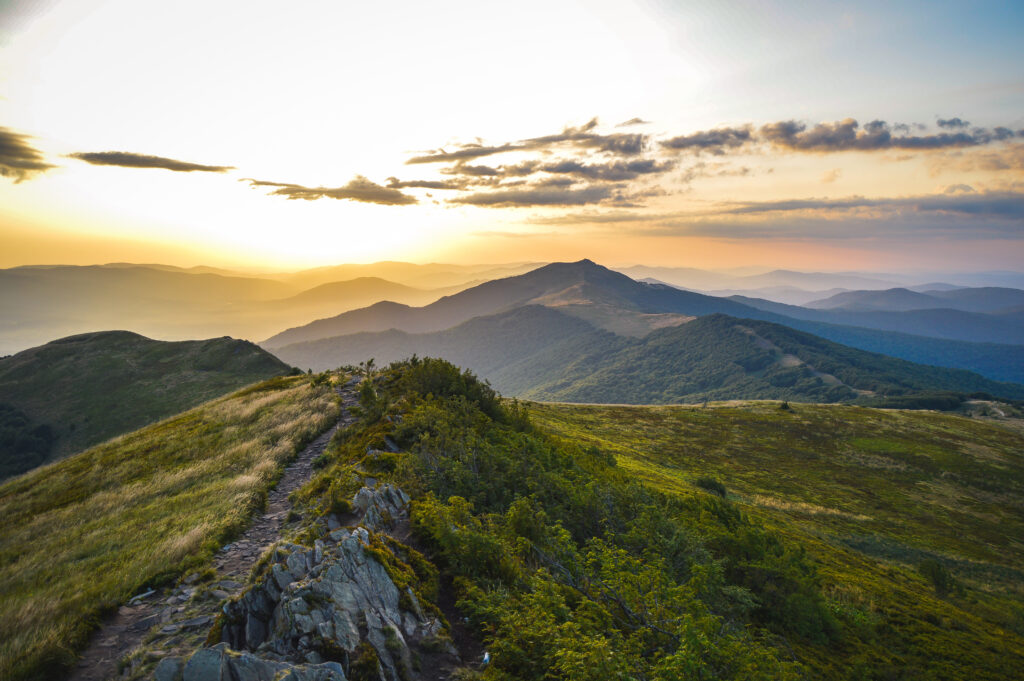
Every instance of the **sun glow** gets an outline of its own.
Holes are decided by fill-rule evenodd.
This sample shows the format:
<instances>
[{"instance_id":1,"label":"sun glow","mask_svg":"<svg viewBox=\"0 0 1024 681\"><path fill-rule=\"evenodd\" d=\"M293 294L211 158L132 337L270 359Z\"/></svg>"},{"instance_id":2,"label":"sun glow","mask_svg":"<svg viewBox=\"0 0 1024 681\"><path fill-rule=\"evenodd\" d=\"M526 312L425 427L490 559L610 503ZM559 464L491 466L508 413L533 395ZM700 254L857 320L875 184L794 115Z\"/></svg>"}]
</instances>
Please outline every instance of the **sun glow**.
<instances>
[{"instance_id":1,"label":"sun glow","mask_svg":"<svg viewBox=\"0 0 1024 681\"><path fill-rule=\"evenodd\" d=\"M0 179L0 227L6 241L40 239L34 262L82 262L93 249L54 247L54 234L110 244L155 244L151 257L280 267L398 258L421 261L441 256L464 262L489 255L552 261L583 251L617 253L624 260L684 258L695 252L731 252L738 258L765 246L764 229L751 235L676 232L652 242L658 222L599 229L585 225L552 227L544 221L578 210L632 210L637 216L709 212L738 202L930 195L958 186L979 192L1013 191L1024 171L1022 147L971 149L894 152L781 153L777 145L669 153L660 143L674 135L726 128L753 130L771 121L838 121L852 116L934 124L934 111L960 112L946 102L952 81L912 98L892 95L881 104L872 93L897 91L903 77L880 68L893 32L912 18L894 10L889 28L857 14L822 8L797 12L784 4L752 8L741 3L529 2L507 7L461 2L377 6L311 1L300 11L269 2L182 2L171 5L123 0L52 2L29 16L1 8L0 125L38 149L52 168L19 182ZM444 183L462 172L454 165L405 163L413 156L480 145L514 144L584 127L597 114L596 135L643 135L644 157L672 165L669 171L612 185L550 189L544 201L492 206L458 204L468 194L437 187L386 188L393 182ZM571 160L588 165L620 161L595 149L561 147L472 158L465 163L483 168ZM976 97L975 125L1020 127L1024 92L996 88ZM70 155L119 152L229 168L223 172L174 172L159 168L92 165ZM279 191L282 184L317 191L345 187L360 177L408 205L382 205L341 198L289 199ZM821 242L811 230L798 249L764 249L792 255L790 265L836 248L832 232ZM853 243L862 237L853 225L845 231L850 256L891 248L892 244ZM920 60L906 64L917 87L935 79ZM26 251L8 248L0 266L23 264ZM996 255L1007 263L1024 255L1017 245ZM525 182L531 187L563 177L537 174ZM514 177L473 191L515 187ZM841 85L830 75L840 66L850 75ZM973 59L1002 59L991 47ZM936 56L935 73L963 73L943 66ZM994 83L1005 74L989 68Z\"/></svg>"}]
</instances>

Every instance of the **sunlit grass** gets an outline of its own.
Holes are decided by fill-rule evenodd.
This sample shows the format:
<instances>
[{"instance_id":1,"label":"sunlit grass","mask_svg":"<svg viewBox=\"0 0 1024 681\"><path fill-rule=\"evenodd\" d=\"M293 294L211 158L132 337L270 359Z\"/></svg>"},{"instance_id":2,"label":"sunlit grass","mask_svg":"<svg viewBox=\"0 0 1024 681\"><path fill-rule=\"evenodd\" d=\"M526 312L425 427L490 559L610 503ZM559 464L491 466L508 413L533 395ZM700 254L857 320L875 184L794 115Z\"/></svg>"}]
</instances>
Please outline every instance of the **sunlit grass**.
<instances>
[{"instance_id":1,"label":"sunlit grass","mask_svg":"<svg viewBox=\"0 0 1024 681\"><path fill-rule=\"evenodd\" d=\"M72 661L99 617L147 586L173 577L208 560L223 542L245 525L253 510L264 503L268 489L278 479L285 463L338 416L338 403L329 385L312 386L306 377L275 379L217 400L20 477L0 487L0 679L53 678Z\"/></svg>"},{"instance_id":2,"label":"sunlit grass","mask_svg":"<svg viewBox=\"0 0 1024 681\"><path fill-rule=\"evenodd\" d=\"M675 495L705 494L693 483L704 475L724 483L730 499L764 523L806 548L816 561L832 606L863 626L862 635L847 638L843 650L797 649L797 655L825 679L842 675L839 670L862 667L866 678L1015 678L1015 671L1024 667L1024 435L1016 426L939 413L881 410L833 405L797 405L783 411L777 402L672 407L629 407L531 403L527 406L533 423L560 436L614 453L620 467L656 489ZM966 588L964 593L940 596L916 568L925 559L939 560Z\"/></svg>"}]
</instances>

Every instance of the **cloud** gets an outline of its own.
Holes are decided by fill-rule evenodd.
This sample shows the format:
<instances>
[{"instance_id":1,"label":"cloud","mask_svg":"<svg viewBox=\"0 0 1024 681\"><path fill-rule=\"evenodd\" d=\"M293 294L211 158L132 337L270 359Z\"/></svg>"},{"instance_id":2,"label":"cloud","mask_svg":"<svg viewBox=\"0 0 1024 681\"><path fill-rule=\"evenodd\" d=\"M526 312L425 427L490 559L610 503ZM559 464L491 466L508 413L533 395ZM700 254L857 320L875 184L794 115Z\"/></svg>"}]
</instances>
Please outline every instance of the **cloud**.
<instances>
[{"instance_id":1,"label":"cloud","mask_svg":"<svg viewBox=\"0 0 1024 681\"><path fill-rule=\"evenodd\" d=\"M953 171L970 172L979 170L993 172L1004 172L1008 171L1013 174L1024 173L1024 144L1017 143L1001 148L975 152L969 155L956 155L948 154L935 160L932 169L932 174L936 175L946 172Z\"/></svg>"},{"instance_id":2,"label":"cloud","mask_svg":"<svg viewBox=\"0 0 1024 681\"><path fill-rule=\"evenodd\" d=\"M402 181L395 177L389 177L387 181L387 188L397 189L408 188L418 188L438 190L464 190L468 185L465 181L456 179L431 181L425 180Z\"/></svg>"},{"instance_id":3,"label":"cloud","mask_svg":"<svg viewBox=\"0 0 1024 681\"><path fill-rule=\"evenodd\" d=\"M442 150L435 151L408 159L405 164L422 164L461 161L478 158L500 153L520 150L525 147L509 144L497 146L488 146L477 144L461 145L456 151L449 152Z\"/></svg>"},{"instance_id":4,"label":"cloud","mask_svg":"<svg viewBox=\"0 0 1024 681\"><path fill-rule=\"evenodd\" d=\"M969 128L970 123L957 117L948 119L938 119L937 124L940 128L951 129Z\"/></svg>"},{"instance_id":5,"label":"cloud","mask_svg":"<svg viewBox=\"0 0 1024 681\"><path fill-rule=\"evenodd\" d=\"M381 186L362 176L357 176L345 186L334 188L312 188L294 184L264 181L247 178L243 179L254 187L277 187L270 195L283 196L289 199L315 200L325 198L388 205L408 205L417 203L417 199L402 192L397 188Z\"/></svg>"},{"instance_id":6,"label":"cloud","mask_svg":"<svg viewBox=\"0 0 1024 681\"><path fill-rule=\"evenodd\" d=\"M473 179L464 186L472 184L496 184L501 182L503 186L511 186L512 182L502 182L507 178L525 177L537 173L571 176L582 180L612 182L618 182L636 179L642 176L664 173L674 168L676 163L669 161L659 161L654 159L619 160L602 163L587 163L578 159L562 159L553 161L526 160L516 164L496 166L498 167L470 165L459 163L447 168L443 168L440 172L447 175L465 176Z\"/></svg>"},{"instance_id":7,"label":"cloud","mask_svg":"<svg viewBox=\"0 0 1024 681\"><path fill-rule=\"evenodd\" d=\"M466 175L476 177L485 177L503 175L502 171L490 166L482 165L468 165L464 163L459 163L454 166L440 170L442 173L452 175Z\"/></svg>"},{"instance_id":8,"label":"cloud","mask_svg":"<svg viewBox=\"0 0 1024 681\"><path fill-rule=\"evenodd\" d=\"M824 184L833 183L838 180L842 173L841 169L835 168L824 173L821 180Z\"/></svg>"},{"instance_id":9,"label":"cloud","mask_svg":"<svg viewBox=\"0 0 1024 681\"><path fill-rule=\"evenodd\" d=\"M563 146L573 147L617 155L634 156L644 151L648 139L644 134L623 133L602 134L595 132L598 125L598 118L593 118L586 123L578 127L567 126L560 133L496 145L486 145L475 143L460 145L455 151L437 150L408 159L405 164L416 164L461 162L502 153L521 151L542 151Z\"/></svg>"},{"instance_id":10,"label":"cloud","mask_svg":"<svg viewBox=\"0 0 1024 681\"><path fill-rule=\"evenodd\" d=\"M70 157L95 165L135 168L149 168L164 169L179 172L209 172L222 173L235 168L231 166L220 166L199 164L162 157L126 152L107 151L109 152L84 152L69 154Z\"/></svg>"},{"instance_id":11,"label":"cloud","mask_svg":"<svg viewBox=\"0 0 1024 681\"><path fill-rule=\"evenodd\" d=\"M643 159L631 161L616 161L600 164L586 164L576 160L563 160L537 166L538 170L546 173L557 174L565 174L593 181L603 181L618 182L635 179L643 175L650 175L663 173L672 169L674 164L668 161L660 162L653 159Z\"/></svg>"},{"instance_id":12,"label":"cloud","mask_svg":"<svg viewBox=\"0 0 1024 681\"><path fill-rule=\"evenodd\" d=\"M679 136L660 142L661 147L672 150L687 150L706 151L716 154L722 154L727 149L732 149L742 146L751 142L753 138L752 132L749 126L742 127L729 127L697 132L689 135Z\"/></svg>"},{"instance_id":13,"label":"cloud","mask_svg":"<svg viewBox=\"0 0 1024 681\"><path fill-rule=\"evenodd\" d=\"M616 125L617 128L634 126L637 125L645 125L651 122L638 117L634 117L626 121L624 121Z\"/></svg>"},{"instance_id":14,"label":"cloud","mask_svg":"<svg viewBox=\"0 0 1024 681\"><path fill-rule=\"evenodd\" d=\"M929 135L893 134L894 130L884 121L874 120L864 125L862 130L855 119L848 118L841 121L820 123L809 129L804 123L793 121L781 121L764 125L759 130L760 139L782 149L806 152L867 151L897 149L926 150L972 147L1010 139L1017 135L1024 136L1024 131L1015 132L1005 127L989 129L977 128L971 131L945 132Z\"/></svg>"},{"instance_id":15,"label":"cloud","mask_svg":"<svg viewBox=\"0 0 1024 681\"><path fill-rule=\"evenodd\" d=\"M1024 191L976 192L957 187L953 192L909 197L853 197L728 203L706 209L663 213L646 213L634 211L589 211L531 218L530 223L557 226L597 225L608 230L620 224L619 231L630 234L658 236L679 235L719 236L725 238L844 238L881 237L914 234L945 235L955 238L1024 238Z\"/></svg>"},{"instance_id":16,"label":"cloud","mask_svg":"<svg viewBox=\"0 0 1024 681\"><path fill-rule=\"evenodd\" d=\"M598 124L598 119L594 118L581 126L577 127L566 126L561 133L557 134L528 139L520 143L521 148L536 150L562 145L567 145L585 149L591 149L608 153L630 156L641 153L645 147L647 138L644 134L628 133L616 133L605 135L594 132Z\"/></svg>"},{"instance_id":17,"label":"cloud","mask_svg":"<svg viewBox=\"0 0 1024 681\"><path fill-rule=\"evenodd\" d=\"M574 206L600 203L614 197L615 193L612 187L606 186L590 186L578 189L566 188L552 188L548 186L535 186L522 189L512 189L490 192L476 193L450 200L451 203L486 207L564 206Z\"/></svg>"},{"instance_id":18,"label":"cloud","mask_svg":"<svg viewBox=\"0 0 1024 681\"><path fill-rule=\"evenodd\" d=\"M734 176L738 177L747 176L753 172L751 168L746 166L736 167L727 162L711 163L700 161L684 169L683 173L678 177L679 183L688 185L698 178L711 177L723 177ZM771 173L773 169L769 168L762 172Z\"/></svg>"},{"instance_id":19,"label":"cloud","mask_svg":"<svg viewBox=\"0 0 1024 681\"><path fill-rule=\"evenodd\" d=\"M831 199L796 199L773 201L727 204L718 210L717 214L756 214L786 212L821 211L837 212L864 209L875 209L909 211L924 213L947 213L1024 220L1024 193L1012 192L960 192L952 194L939 194L911 197L868 198L859 196Z\"/></svg>"},{"instance_id":20,"label":"cloud","mask_svg":"<svg viewBox=\"0 0 1024 681\"><path fill-rule=\"evenodd\" d=\"M17 183L30 178L55 166L46 162L41 152L34 148L28 141L30 137L10 130L0 126L0 176L12 178Z\"/></svg>"}]
</instances>

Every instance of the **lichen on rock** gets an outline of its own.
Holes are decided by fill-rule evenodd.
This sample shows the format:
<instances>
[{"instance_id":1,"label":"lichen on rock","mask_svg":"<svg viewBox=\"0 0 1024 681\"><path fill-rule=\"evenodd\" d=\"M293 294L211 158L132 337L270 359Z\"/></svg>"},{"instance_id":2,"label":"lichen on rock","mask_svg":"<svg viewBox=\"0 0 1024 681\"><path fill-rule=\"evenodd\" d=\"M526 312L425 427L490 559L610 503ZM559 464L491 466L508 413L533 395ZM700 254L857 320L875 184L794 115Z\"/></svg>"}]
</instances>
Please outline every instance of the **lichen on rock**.
<instances>
[{"instance_id":1,"label":"lichen on rock","mask_svg":"<svg viewBox=\"0 0 1024 681\"><path fill-rule=\"evenodd\" d=\"M411 585L391 578L397 567L404 574L415 574L375 531L383 531L408 518L409 497L396 486L384 485L359 489L353 500L353 508L363 516L361 525L352 529L336 529L309 547L284 542L274 548L263 571L250 588L239 597L225 603L220 621L221 643L196 652L181 669L182 681L203 681L207 679L276 680L283 671L288 679L322 681L345 678L353 670L376 666L375 676L384 681L408 681L420 678L416 661L420 644L425 642L434 656L438 640L445 642L441 653L456 662L457 654L447 638L444 619L424 608Z\"/></svg>"}]
</instances>

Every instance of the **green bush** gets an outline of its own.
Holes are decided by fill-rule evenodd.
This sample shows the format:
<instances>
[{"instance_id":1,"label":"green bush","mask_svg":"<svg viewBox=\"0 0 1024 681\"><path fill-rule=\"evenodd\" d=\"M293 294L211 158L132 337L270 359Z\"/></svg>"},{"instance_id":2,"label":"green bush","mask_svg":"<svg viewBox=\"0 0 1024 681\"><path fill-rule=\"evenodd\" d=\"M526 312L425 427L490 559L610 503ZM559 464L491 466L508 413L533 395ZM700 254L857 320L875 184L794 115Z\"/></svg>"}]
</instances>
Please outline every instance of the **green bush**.
<instances>
[{"instance_id":1,"label":"green bush","mask_svg":"<svg viewBox=\"0 0 1024 681\"><path fill-rule=\"evenodd\" d=\"M727 494L726 488L723 483L714 478L706 476L702 476L695 481L695 484L699 487L720 497L725 498Z\"/></svg>"},{"instance_id":2,"label":"green bush","mask_svg":"<svg viewBox=\"0 0 1024 681\"><path fill-rule=\"evenodd\" d=\"M955 578L945 566L937 560L933 559L927 559L918 564L918 572L930 581L937 595L943 596L962 589Z\"/></svg>"}]
</instances>

